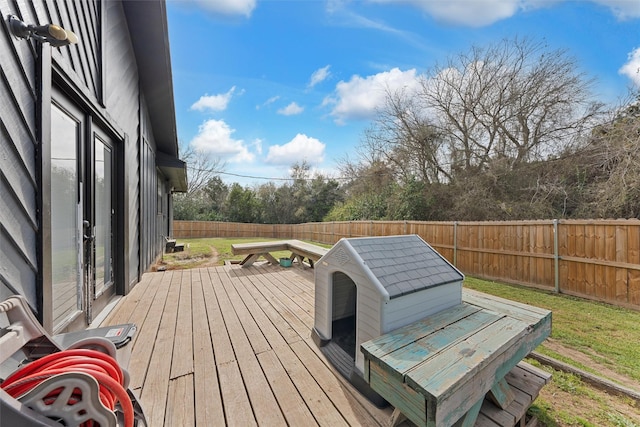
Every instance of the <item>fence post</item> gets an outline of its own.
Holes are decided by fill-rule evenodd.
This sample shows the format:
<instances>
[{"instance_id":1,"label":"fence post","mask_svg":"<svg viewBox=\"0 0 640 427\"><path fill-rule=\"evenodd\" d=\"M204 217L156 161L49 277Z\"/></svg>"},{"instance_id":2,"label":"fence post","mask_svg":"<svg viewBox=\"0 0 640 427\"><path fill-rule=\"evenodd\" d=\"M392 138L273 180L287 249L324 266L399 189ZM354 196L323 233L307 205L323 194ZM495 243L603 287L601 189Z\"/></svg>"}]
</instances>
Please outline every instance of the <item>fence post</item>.
<instances>
[{"instance_id":1,"label":"fence post","mask_svg":"<svg viewBox=\"0 0 640 427\"><path fill-rule=\"evenodd\" d=\"M557 218L553 220L554 244L554 288L556 293L559 293L559 258L558 225L559 222Z\"/></svg>"},{"instance_id":2,"label":"fence post","mask_svg":"<svg viewBox=\"0 0 640 427\"><path fill-rule=\"evenodd\" d=\"M454 220L453 227L454 225L453 248L453 265L457 267L457 226L458 222Z\"/></svg>"}]
</instances>

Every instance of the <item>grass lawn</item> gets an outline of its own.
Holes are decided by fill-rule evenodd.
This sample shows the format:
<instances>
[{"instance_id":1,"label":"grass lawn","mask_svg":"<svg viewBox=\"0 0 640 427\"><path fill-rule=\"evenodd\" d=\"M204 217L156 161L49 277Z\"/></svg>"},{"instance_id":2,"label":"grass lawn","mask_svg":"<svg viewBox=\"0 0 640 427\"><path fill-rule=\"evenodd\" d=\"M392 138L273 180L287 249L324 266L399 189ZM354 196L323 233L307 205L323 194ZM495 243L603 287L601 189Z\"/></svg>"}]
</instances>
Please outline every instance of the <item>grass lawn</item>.
<instances>
[{"instance_id":1,"label":"grass lawn","mask_svg":"<svg viewBox=\"0 0 640 427\"><path fill-rule=\"evenodd\" d=\"M533 289L467 277L464 285L479 291L551 310L553 323L551 340L545 341L536 351L597 375L603 376L636 390L640 389L640 312L621 308L610 305ZM545 426L591 426L640 427L640 405L627 398L610 396L585 384L574 375L553 371L553 381L544 388L540 396L531 409ZM163 262L166 268L192 268L200 266L221 265L227 260L240 260L244 257L231 254L231 244L275 240L254 238L236 239L208 238L204 239L180 239L185 245L185 252L164 255ZM290 252L272 253L275 257L290 256Z\"/></svg>"}]
</instances>

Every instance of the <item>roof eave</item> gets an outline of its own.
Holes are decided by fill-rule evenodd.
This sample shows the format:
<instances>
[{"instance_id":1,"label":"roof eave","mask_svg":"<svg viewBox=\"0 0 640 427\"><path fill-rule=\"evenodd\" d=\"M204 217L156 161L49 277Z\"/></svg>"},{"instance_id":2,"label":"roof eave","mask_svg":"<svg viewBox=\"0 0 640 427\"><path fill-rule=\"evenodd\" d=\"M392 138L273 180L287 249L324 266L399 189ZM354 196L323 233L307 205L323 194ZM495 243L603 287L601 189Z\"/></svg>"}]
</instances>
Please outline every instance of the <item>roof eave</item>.
<instances>
[{"instance_id":1,"label":"roof eave","mask_svg":"<svg viewBox=\"0 0 640 427\"><path fill-rule=\"evenodd\" d=\"M140 84L147 106L157 150L165 153L178 159L178 144L170 52L166 6L165 1L143 1L131 0L122 2L129 29L138 67Z\"/></svg>"}]
</instances>

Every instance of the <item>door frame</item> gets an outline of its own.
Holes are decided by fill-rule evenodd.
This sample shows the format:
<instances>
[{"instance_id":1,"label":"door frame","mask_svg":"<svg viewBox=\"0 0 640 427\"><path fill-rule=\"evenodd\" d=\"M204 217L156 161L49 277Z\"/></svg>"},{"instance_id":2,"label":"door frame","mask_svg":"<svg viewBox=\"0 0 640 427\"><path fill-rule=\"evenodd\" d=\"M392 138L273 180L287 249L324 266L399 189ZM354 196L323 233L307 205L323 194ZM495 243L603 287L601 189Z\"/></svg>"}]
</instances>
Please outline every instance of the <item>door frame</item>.
<instances>
[{"instance_id":1,"label":"door frame","mask_svg":"<svg viewBox=\"0 0 640 427\"><path fill-rule=\"evenodd\" d=\"M87 153L85 161L91 164L91 170L87 172L86 177L89 188L87 194L91 195L91 200L86 200L84 218L91 217L90 222L93 229L92 244L90 248L89 261L87 265L92 268L87 272L89 278L89 291L87 295L88 307L88 324L95 318L94 313L100 313L108 303L112 296L117 295L116 250L117 246L115 244L117 232L116 221L118 208L117 187L117 167L119 163L116 153L119 144L99 126L92 122L89 115L90 130L87 144L90 148L91 154ZM111 151L110 186L111 212L110 217L111 235L110 239L112 271L111 284L98 293L96 287L96 237L95 233L96 221L96 195L95 170L96 158L95 145L96 139L100 139L103 144L109 147Z\"/></svg>"},{"instance_id":2,"label":"door frame","mask_svg":"<svg viewBox=\"0 0 640 427\"><path fill-rule=\"evenodd\" d=\"M90 160L94 160L93 154L94 136L96 130L110 140L113 164L112 197L113 208L112 223L113 293L106 298L94 300L92 289L84 282L85 296L85 304L94 304L92 309L88 314L94 319L115 295L123 295L126 290L125 282L127 251L128 247L125 236L125 214L128 210L126 206L125 185L124 146L127 140L126 136L114 129L104 117L99 109L79 91L73 89L73 85L61 74L51 69L51 57L45 53L41 57L41 64L38 64L42 74L39 108L37 112L41 126L38 132L40 144L37 151L37 160L39 172L39 213L41 228L38 247L39 268L37 289L39 298L38 315L46 331L56 333L85 329L88 325L85 306L84 313L54 330L53 303L51 216L51 113L52 102L73 105L83 113L84 130L82 140L84 147L81 151L83 156L81 173L85 175L86 159L86 149L90 146L91 153ZM88 177L87 185L92 182L93 177ZM90 202L85 199L85 206Z\"/></svg>"}]
</instances>

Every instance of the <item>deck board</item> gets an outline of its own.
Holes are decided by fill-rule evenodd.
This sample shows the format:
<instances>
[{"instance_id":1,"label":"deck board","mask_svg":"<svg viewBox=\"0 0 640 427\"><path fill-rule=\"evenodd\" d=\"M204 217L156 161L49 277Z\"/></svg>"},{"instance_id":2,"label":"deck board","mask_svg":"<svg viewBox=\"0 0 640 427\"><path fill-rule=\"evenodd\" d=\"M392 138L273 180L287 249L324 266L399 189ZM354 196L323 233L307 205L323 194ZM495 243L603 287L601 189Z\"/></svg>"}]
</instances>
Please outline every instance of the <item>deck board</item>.
<instances>
[{"instance_id":1,"label":"deck board","mask_svg":"<svg viewBox=\"0 0 640 427\"><path fill-rule=\"evenodd\" d=\"M171 369L176 329L181 279L181 274L172 274L166 300L160 316L160 322L143 385L140 396L141 401L145 402L145 410L149 410L149 424L153 426L164 424L164 415L167 404Z\"/></svg>"},{"instance_id":2,"label":"deck board","mask_svg":"<svg viewBox=\"0 0 640 427\"><path fill-rule=\"evenodd\" d=\"M137 325L138 329L132 343L132 355L129 366L129 370L131 377L131 388L137 391L141 389L144 382L155 343L171 281L172 274L160 275L161 281L153 281L157 286L156 292L148 296L149 301L149 305L146 310L140 310L139 304L131 305L126 308L130 311L130 315L124 317ZM140 300L146 299L144 293L137 292L137 286L132 294L123 299L123 303L127 304L133 295ZM135 357L132 356L135 350ZM119 319L119 317L114 317L114 319Z\"/></svg>"},{"instance_id":3,"label":"deck board","mask_svg":"<svg viewBox=\"0 0 640 427\"><path fill-rule=\"evenodd\" d=\"M258 360L258 355L270 349L252 318L247 312L242 302L237 300L233 295L235 291L232 285L217 287L215 290L227 330L229 334L234 351L255 416L260 425L279 425L283 423L284 419L279 411L273 409L279 406L267 379L268 373L261 366Z\"/></svg>"},{"instance_id":4,"label":"deck board","mask_svg":"<svg viewBox=\"0 0 640 427\"><path fill-rule=\"evenodd\" d=\"M193 270L193 277L194 283L192 295L193 325L194 387L195 425L223 425L225 421L224 416L224 411L219 387L213 387L212 384L218 384L218 376L214 356L206 304L205 288L211 288L211 282L207 270Z\"/></svg>"},{"instance_id":5,"label":"deck board","mask_svg":"<svg viewBox=\"0 0 640 427\"><path fill-rule=\"evenodd\" d=\"M193 374L189 374L180 377L173 380L169 383L166 416L166 420L165 424L178 426L181 425L186 426L195 425L194 403Z\"/></svg>"},{"instance_id":6,"label":"deck board","mask_svg":"<svg viewBox=\"0 0 640 427\"><path fill-rule=\"evenodd\" d=\"M370 403L342 377L314 344L310 333L313 326L314 296L313 270L296 266L286 269L276 265L255 264L249 268L229 266L147 273L129 295L122 298L101 326L132 322L138 326L138 332L130 344L132 353L129 368L132 388L140 398L150 426L195 426L223 425L234 426L325 425L380 426L388 424L393 408L379 409Z\"/></svg>"},{"instance_id":7,"label":"deck board","mask_svg":"<svg viewBox=\"0 0 640 427\"><path fill-rule=\"evenodd\" d=\"M193 373L193 344L193 327L192 320L193 302L191 297L192 285L192 271L187 269L182 276L178 305L176 331L174 336L173 355L173 361L171 365L171 378L173 379Z\"/></svg>"}]
</instances>

